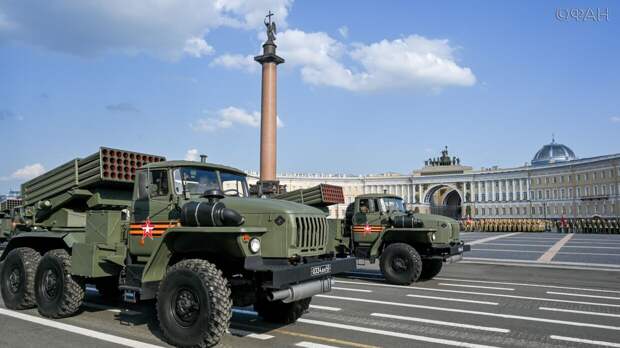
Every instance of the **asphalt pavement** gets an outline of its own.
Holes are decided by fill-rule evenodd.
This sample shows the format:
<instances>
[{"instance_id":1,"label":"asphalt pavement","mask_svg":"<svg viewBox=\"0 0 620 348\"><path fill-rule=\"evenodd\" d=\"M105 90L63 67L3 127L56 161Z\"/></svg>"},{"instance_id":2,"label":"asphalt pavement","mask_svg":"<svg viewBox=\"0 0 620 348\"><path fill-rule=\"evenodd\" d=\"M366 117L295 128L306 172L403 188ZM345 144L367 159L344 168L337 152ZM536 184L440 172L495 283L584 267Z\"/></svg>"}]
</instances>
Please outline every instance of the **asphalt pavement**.
<instances>
[{"instance_id":1,"label":"asphalt pavement","mask_svg":"<svg viewBox=\"0 0 620 348\"><path fill-rule=\"evenodd\" d=\"M479 347L590 347L599 346L620 347L620 235L578 235L518 233L473 233L463 233L463 238L472 244L472 252L460 263L447 265L437 278L409 286L396 286L388 284L383 280L376 265L363 264L357 272L337 278L332 292L314 297L309 311L296 324L281 326L265 323L249 308L235 308L230 333L222 339L221 347L311 347L319 348L340 347L429 347L452 346ZM83 312L74 317L60 320L42 319L35 310L15 312L0 308L0 347L167 347L161 340L152 302L121 309L118 305L104 302L94 289L89 289Z\"/></svg>"}]
</instances>

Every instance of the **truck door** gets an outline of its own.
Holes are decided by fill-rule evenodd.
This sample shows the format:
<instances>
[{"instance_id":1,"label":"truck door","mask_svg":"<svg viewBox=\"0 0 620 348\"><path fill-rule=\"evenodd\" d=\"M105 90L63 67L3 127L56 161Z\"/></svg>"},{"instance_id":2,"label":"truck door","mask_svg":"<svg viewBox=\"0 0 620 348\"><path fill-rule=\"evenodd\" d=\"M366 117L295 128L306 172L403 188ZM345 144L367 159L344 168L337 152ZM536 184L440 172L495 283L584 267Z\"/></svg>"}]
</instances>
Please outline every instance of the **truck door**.
<instances>
[{"instance_id":1,"label":"truck door","mask_svg":"<svg viewBox=\"0 0 620 348\"><path fill-rule=\"evenodd\" d=\"M143 170L138 173L134 196L133 216L129 234L129 244L130 252L135 255L150 255L158 241L162 236L166 229L175 225L176 223L170 220L170 215L172 207L171 200L170 181L168 170L162 169L155 170Z\"/></svg>"},{"instance_id":2,"label":"truck door","mask_svg":"<svg viewBox=\"0 0 620 348\"><path fill-rule=\"evenodd\" d=\"M371 198L361 198L356 208L357 210L353 217L353 225L352 229L354 242L364 244L372 244L377 238L382 230L381 219L381 208L379 199Z\"/></svg>"}]
</instances>

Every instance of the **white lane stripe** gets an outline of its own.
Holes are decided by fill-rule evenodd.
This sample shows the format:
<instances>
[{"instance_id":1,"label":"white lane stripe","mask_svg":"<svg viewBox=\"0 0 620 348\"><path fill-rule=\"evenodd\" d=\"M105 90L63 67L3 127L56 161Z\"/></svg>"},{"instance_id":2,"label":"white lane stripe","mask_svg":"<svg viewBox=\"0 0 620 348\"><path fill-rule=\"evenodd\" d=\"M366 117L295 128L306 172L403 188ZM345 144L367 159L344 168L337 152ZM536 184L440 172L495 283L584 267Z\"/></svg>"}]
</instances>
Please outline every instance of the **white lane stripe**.
<instances>
[{"instance_id":1,"label":"white lane stripe","mask_svg":"<svg viewBox=\"0 0 620 348\"><path fill-rule=\"evenodd\" d=\"M371 313L371 316L393 319L431 324L454 327L470 329L477 330L494 332L503 333L509 333L511 330L499 328L474 325L451 322L444 321L432 320L425 318L420 318L387 314L379 313Z\"/></svg>"},{"instance_id":2,"label":"white lane stripe","mask_svg":"<svg viewBox=\"0 0 620 348\"><path fill-rule=\"evenodd\" d=\"M265 334L260 334L244 330L230 328L229 331L232 334L236 336L254 338L254 339L263 340L268 340L274 338L274 336Z\"/></svg>"},{"instance_id":3,"label":"white lane stripe","mask_svg":"<svg viewBox=\"0 0 620 348\"><path fill-rule=\"evenodd\" d=\"M616 256L620 257L620 254L601 253L592 253L574 252L565 252L561 251L557 253L559 254L572 255L581 255L600 256Z\"/></svg>"},{"instance_id":4,"label":"white lane stripe","mask_svg":"<svg viewBox=\"0 0 620 348\"><path fill-rule=\"evenodd\" d=\"M579 304L595 306L615 307L620 308L620 305L617 305L605 303L590 302L567 300L556 299L550 298L542 298L514 295L487 293L465 291L455 290L439 289L429 288L410 288L410 290L422 290L438 292L447 292L465 294L485 296L510 298L519 299L540 301L549 302Z\"/></svg>"},{"instance_id":5,"label":"white lane stripe","mask_svg":"<svg viewBox=\"0 0 620 348\"><path fill-rule=\"evenodd\" d=\"M487 281L464 279L457 278L439 277L433 278L437 280L448 281L457 281L475 283L480 283L493 284L504 285L521 286L532 287L549 288L560 289L575 290L596 292L615 293L620 293L620 290L610 290L587 288L569 287L561 286L540 284L524 283L511 282L493 281Z\"/></svg>"},{"instance_id":6,"label":"white lane stripe","mask_svg":"<svg viewBox=\"0 0 620 348\"><path fill-rule=\"evenodd\" d=\"M328 298L349 301L370 303L396 306L414 308L433 310L447 312L485 316L528 321L539 322L571 326L596 328L609 330L620 331L620 327L614 326L568 321L542 318L514 315L494 313L478 311L449 308L420 305L376 300L365 299L326 295L314 295L323 298Z\"/></svg>"},{"instance_id":7,"label":"white lane stripe","mask_svg":"<svg viewBox=\"0 0 620 348\"><path fill-rule=\"evenodd\" d=\"M588 344L607 347L620 347L620 343L609 342L603 341L584 339L569 337L563 336L551 335L550 337L551 339L564 341L576 343Z\"/></svg>"},{"instance_id":8,"label":"white lane stripe","mask_svg":"<svg viewBox=\"0 0 620 348\"><path fill-rule=\"evenodd\" d=\"M527 253L535 253L540 254L544 252L542 250L538 251L519 250L501 249L496 249L476 248L478 247L470 249L473 253L475 251L479 251L486 252L484 251L499 252L508 252Z\"/></svg>"},{"instance_id":9,"label":"white lane stripe","mask_svg":"<svg viewBox=\"0 0 620 348\"><path fill-rule=\"evenodd\" d=\"M341 308L325 306L315 305L311 305L308 307L315 309L330 311L340 311L341 309Z\"/></svg>"},{"instance_id":10,"label":"white lane stripe","mask_svg":"<svg viewBox=\"0 0 620 348\"><path fill-rule=\"evenodd\" d=\"M484 243L495 240L503 238L505 238L521 234L521 232L517 232L513 233L498 235L480 239L473 241L468 244L473 245Z\"/></svg>"},{"instance_id":11,"label":"white lane stripe","mask_svg":"<svg viewBox=\"0 0 620 348\"><path fill-rule=\"evenodd\" d=\"M612 245L619 245L620 247L620 242L610 242L598 241L594 241L588 242L590 241L586 241L576 240L574 239L570 241L569 244L593 244Z\"/></svg>"},{"instance_id":12,"label":"white lane stripe","mask_svg":"<svg viewBox=\"0 0 620 348\"><path fill-rule=\"evenodd\" d=\"M296 347L311 348L339 348L339 347L328 345L320 344L312 342L303 341L295 344Z\"/></svg>"},{"instance_id":13,"label":"white lane stripe","mask_svg":"<svg viewBox=\"0 0 620 348\"><path fill-rule=\"evenodd\" d=\"M430 337L383 330L337 323L333 322L327 322L315 320L300 318L298 322L341 329L361 332L374 334L407 339L431 343L453 346L473 348L488 348L493 346L482 345L464 342Z\"/></svg>"},{"instance_id":14,"label":"white lane stripe","mask_svg":"<svg viewBox=\"0 0 620 348\"><path fill-rule=\"evenodd\" d=\"M511 246L530 247L550 247L554 245L550 244L527 244L509 243L485 243L479 246Z\"/></svg>"},{"instance_id":15,"label":"white lane stripe","mask_svg":"<svg viewBox=\"0 0 620 348\"><path fill-rule=\"evenodd\" d=\"M444 283L438 283L439 286L446 286L459 287L474 288L492 290L493 290L514 291L515 289L514 288L496 287L483 286L471 285L462 284Z\"/></svg>"},{"instance_id":16,"label":"white lane stripe","mask_svg":"<svg viewBox=\"0 0 620 348\"><path fill-rule=\"evenodd\" d=\"M595 295L582 294L570 293L548 291L545 293L553 295L569 296L580 297L594 298L601 299L620 300L620 297L605 296Z\"/></svg>"},{"instance_id":17,"label":"white lane stripe","mask_svg":"<svg viewBox=\"0 0 620 348\"><path fill-rule=\"evenodd\" d=\"M610 246L605 247L601 246L573 246L570 245L566 246L563 247L567 248L578 248L597 249L609 249L618 250L618 247L616 246L608 247Z\"/></svg>"},{"instance_id":18,"label":"white lane stripe","mask_svg":"<svg viewBox=\"0 0 620 348\"><path fill-rule=\"evenodd\" d=\"M371 293L372 291L373 290L359 289L350 288L336 287L332 286L331 289L334 290L347 291L356 292Z\"/></svg>"},{"instance_id":19,"label":"white lane stripe","mask_svg":"<svg viewBox=\"0 0 620 348\"><path fill-rule=\"evenodd\" d=\"M162 346L155 345L142 342L121 337L92 330L47 319L30 315L28 315L0 308L0 315L4 315L18 319L49 327L96 339L129 347L140 348L162 348Z\"/></svg>"},{"instance_id":20,"label":"white lane stripe","mask_svg":"<svg viewBox=\"0 0 620 348\"><path fill-rule=\"evenodd\" d=\"M539 307L539 310L551 311L569 313L600 316L620 318L620 314L603 313L599 312L593 312L585 311L573 310L556 308L544 307Z\"/></svg>"},{"instance_id":21,"label":"white lane stripe","mask_svg":"<svg viewBox=\"0 0 620 348\"><path fill-rule=\"evenodd\" d=\"M465 264L476 264L495 265L519 267L542 268L578 270L590 270L614 272L620 272L620 266L609 264L582 263L570 262L562 262L540 263L536 261L513 259L482 258L480 257L463 257L465 258L458 263Z\"/></svg>"},{"instance_id":22,"label":"white lane stripe","mask_svg":"<svg viewBox=\"0 0 620 348\"><path fill-rule=\"evenodd\" d=\"M373 283L368 283L356 282L339 280L336 282L352 284L358 284L370 286L389 287L400 288L410 290L418 290L438 292L457 293L462 294L486 296L518 299L539 301L548 302L566 303L609 307L620 308L620 305L604 303L591 302L546 298L532 297L516 295L500 294L476 292L461 290L453 290L434 288L430 288L414 287L397 285Z\"/></svg>"},{"instance_id":23,"label":"white lane stripe","mask_svg":"<svg viewBox=\"0 0 620 348\"><path fill-rule=\"evenodd\" d=\"M494 305L498 305L498 303L496 302L480 301L463 299L447 298L431 296L417 295L409 294L406 296L416 298L421 298L437 300L455 302L472 303L479 304Z\"/></svg>"}]
</instances>

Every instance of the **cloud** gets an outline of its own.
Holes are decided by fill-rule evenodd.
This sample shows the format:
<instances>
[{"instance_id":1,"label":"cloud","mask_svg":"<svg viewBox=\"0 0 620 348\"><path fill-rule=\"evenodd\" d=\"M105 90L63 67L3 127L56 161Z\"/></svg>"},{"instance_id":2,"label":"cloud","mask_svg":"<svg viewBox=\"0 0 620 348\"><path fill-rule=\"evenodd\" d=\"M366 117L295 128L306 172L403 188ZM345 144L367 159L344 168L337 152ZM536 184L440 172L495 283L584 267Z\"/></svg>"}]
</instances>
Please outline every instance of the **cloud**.
<instances>
[{"instance_id":1,"label":"cloud","mask_svg":"<svg viewBox=\"0 0 620 348\"><path fill-rule=\"evenodd\" d=\"M342 26L338 28L338 31L341 37L346 39L348 36L348 34L349 30L347 26Z\"/></svg>"},{"instance_id":2,"label":"cloud","mask_svg":"<svg viewBox=\"0 0 620 348\"><path fill-rule=\"evenodd\" d=\"M612 116L611 118L610 116L610 121L613 123L620 123L620 116Z\"/></svg>"},{"instance_id":3,"label":"cloud","mask_svg":"<svg viewBox=\"0 0 620 348\"><path fill-rule=\"evenodd\" d=\"M194 37L187 40L185 44L184 51L188 54L196 58L200 58L200 57L212 54L214 52L214 48L208 44L204 39L198 37Z\"/></svg>"},{"instance_id":4,"label":"cloud","mask_svg":"<svg viewBox=\"0 0 620 348\"><path fill-rule=\"evenodd\" d=\"M200 157L197 149L188 149L185 155L185 160L190 161L198 161Z\"/></svg>"},{"instance_id":5,"label":"cloud","mask_svg":"<svg viewBox=\"0 0 620 348\"><path fill-rule=\"evenodd\" d=\"M250 55L245 56L238 54L224 54L215 58L210 64L210 66L220 66L229 69L236 69L243 70L249 72L255 72L259 70L259 64L254 60L254 56Z\"/></svg>"},{"instance_id":6,"label":"cloud","mask_svg":"<svg viewBox=\"0 0 620 348\"><path fill-rule=\"evenodd\" d=\"M19 1L3 1L0 7L0 41L7 40L18 41L60 52L83 56L93 56L113 52L132 54L144 53L173 60L187 54L193 56L202 56L213 51L205 40L205 36L212 30L219 27L231 27L246 30L255 30L264 27L262 22L268 8L275 11L279 27L286 27L286 18L292 5L292 0L234 0L230 1L216 0L152 0L136 1L114 0L77 1L67 0L42 1L23 0Z\"/></svg>"},{"instance_id":7,"label":"cloud","mask_svg":"<svg viewBox=\"0 0 620 348\"><path fill-rule=\"evenodd\" d=\"M139 113L140 111L139 109L132 104L127 102L123 102L116 104L112 104L106 105L106 109L111 112L132 113Z\"/></svg>"},{"instance_id":8,"label":"cloud","mask_svg":"<svg viewBox=\"0 0 620 348\"><path fill-rule=\"evenodd\" d=\"M16 113L9 109L0 109L0 121L10 120L23 121L24 119L25 118L21 115L17 114Z\"/></svg>"},{"instance_id":9,"label":"cloud","mask_svg":"<svg viewBox=\"0 0 620 348\"><path fill-rule=\"evenodd\" d=\"M214 116L200 119L190 126L196 131L200 131L213 132L217 130L230 128L236 125L249 126L257 129L260 125L261 116L259 111L249 112L243 109L232 106L228 107L217 111ZM278 128L285 126L278 116L277 120Z\"/></svg>"},{"instance_id":10,"label":"cloud","mask_svg":"<svg viewBox=\"0 0 620 348\"><path fill-rule=\"evenodd\" d=\"M346 45L323 32L313 32L309 33L296 29L290 29L278 34L278 44L279 54L287 59L287 66L299 68L303 81L311 85L336 87L352 91L369 91L399 88L427 88L436 93L446 86L470 86L476 84L476 78L470 68L459 66L454 56L455 48L451 46L448 40L440 39L430 39L417 35L413 35L393 40L384 40L369 44L358 43L350 45ZM226 67L242 69L242 65L230 64Z\"/></svg>"},{"instance_id":11,"label":"cloud","mask_svg":"<svg viewBox=\"0 0 620 348\"><path fill-rule=\"evenodd\" d=\"M26 180L31 179L44 173L45 171L43 165L39 163L34 163L36 164L27 165L24 167L17 170L7 177L0 177L0 179L4 181L9 180Z\"/></svg>"}]
</instances>

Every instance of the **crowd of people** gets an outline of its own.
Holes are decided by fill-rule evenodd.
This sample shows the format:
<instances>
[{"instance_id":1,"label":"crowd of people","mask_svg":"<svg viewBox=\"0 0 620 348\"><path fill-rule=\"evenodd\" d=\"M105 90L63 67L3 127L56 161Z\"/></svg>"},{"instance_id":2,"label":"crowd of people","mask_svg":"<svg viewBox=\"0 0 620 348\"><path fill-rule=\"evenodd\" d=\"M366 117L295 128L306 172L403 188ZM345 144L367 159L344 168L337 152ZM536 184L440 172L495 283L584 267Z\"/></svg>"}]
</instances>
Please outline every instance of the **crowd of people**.
<instances>
[{"instance_id":1,"label":"crowd of people","mask_svg":"<svg viewBox=\"0 0 620 348\"><path fill-rule=\"evenodd\" d=\"M469 232L475 231L482 232L539 232L550 231L562 233L589 233L612 234L620 234L620 218L607 218L596 217L592 218L571 218L549 219L475 219L467 218L460 220L461 230Z\"/></svg>"}]
</instances>

